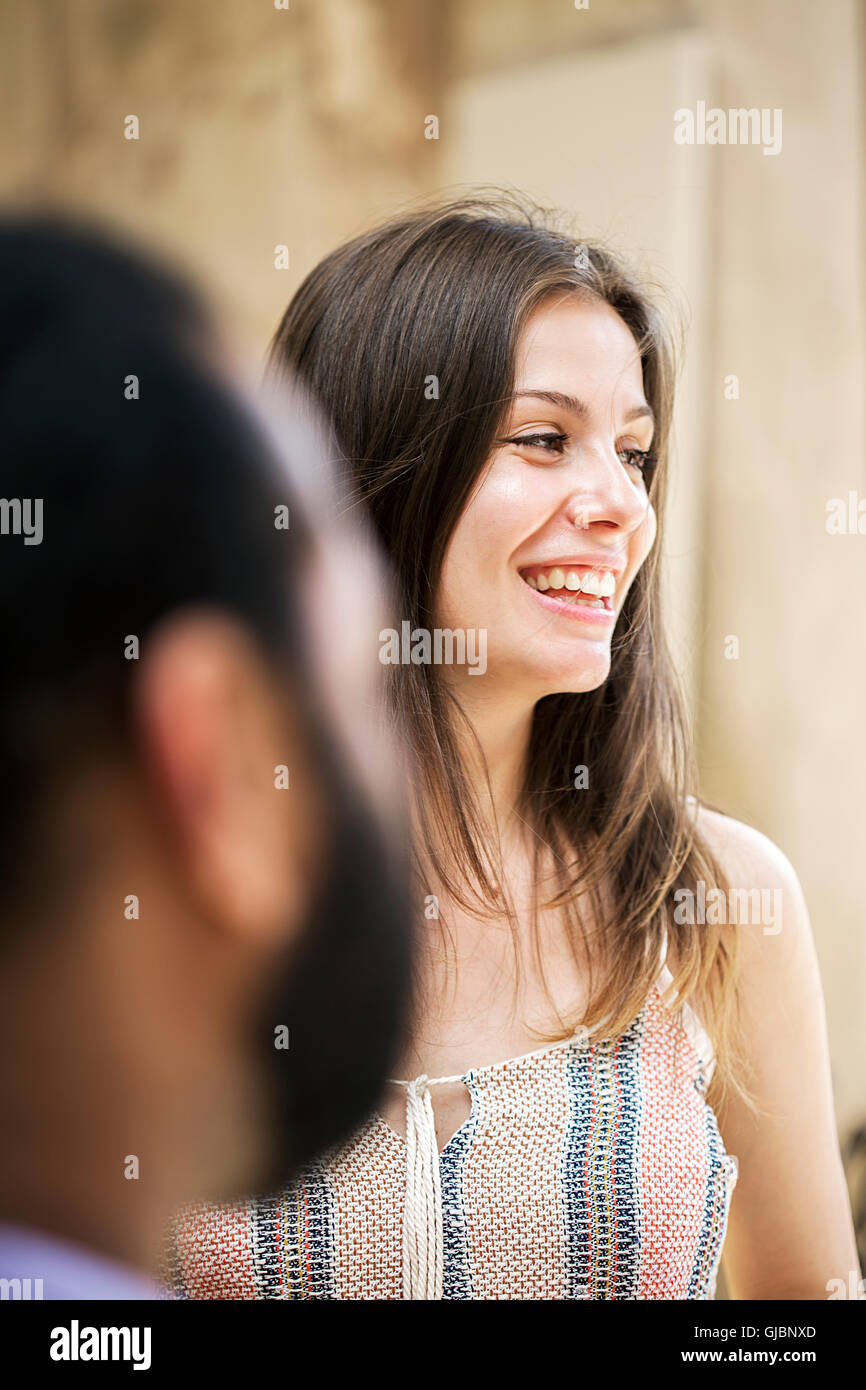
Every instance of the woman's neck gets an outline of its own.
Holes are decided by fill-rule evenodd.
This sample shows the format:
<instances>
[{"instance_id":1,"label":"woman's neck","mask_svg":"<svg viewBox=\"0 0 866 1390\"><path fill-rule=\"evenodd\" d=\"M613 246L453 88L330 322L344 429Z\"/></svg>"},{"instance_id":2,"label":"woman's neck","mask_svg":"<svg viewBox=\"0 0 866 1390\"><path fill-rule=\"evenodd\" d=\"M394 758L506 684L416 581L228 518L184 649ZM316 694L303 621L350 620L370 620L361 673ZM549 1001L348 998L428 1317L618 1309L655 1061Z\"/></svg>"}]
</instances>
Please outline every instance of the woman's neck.
<instances>
[{"instance_id":1,"label":"woman's neck","mask_svg":"<svg viewBox=\"0 0 866 1390\"><path fill-rule=\"evenodd\" d=\"M467 730L458 730L458 742L464 761L464 769L484 818L491 817L491 828L496 827L503 849L512 839L521 840L524 828L521 805L534 706L527 702L493 700L485 691L476 691L470 682L464 682L459 692L461 706L475 736Z\"/></svg>"}]
</instances>

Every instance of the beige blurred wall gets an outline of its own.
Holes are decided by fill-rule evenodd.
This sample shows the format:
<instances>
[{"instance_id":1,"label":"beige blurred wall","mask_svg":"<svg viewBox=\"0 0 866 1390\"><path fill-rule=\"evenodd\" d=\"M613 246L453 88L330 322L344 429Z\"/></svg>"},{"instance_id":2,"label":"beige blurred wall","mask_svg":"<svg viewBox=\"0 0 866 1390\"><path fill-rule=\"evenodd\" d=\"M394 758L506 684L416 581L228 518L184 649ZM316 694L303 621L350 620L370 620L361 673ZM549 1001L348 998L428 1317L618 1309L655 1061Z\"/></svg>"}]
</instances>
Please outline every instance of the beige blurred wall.
<instances>
[{"instance_id":1,"label":"beige blurred wall","mask_svg":"<svg viewBox=\"0 0 866 1390\"><path fill-rule=\"evenodd\" d=\"M825 503L852 490L866 499L864 449L863 6L855 0L594 0L581 12L566 0L298 0L282 12L264 0L8 0L0 13L0 190L8 203L36 197L95 211L179 256L222 307L246 353L257 358L297 281L325 251L403 203L463 176L501 178L521 164L505 139L469 139L467 120L551 62L592 74L592 93L576 87L573 120L553 108L532 174L582 222L653 263L691 312L688 364L677 424L680 492L671 546L706 796L775 838L798 868L811 907L827 999L837 1105L843 1129L866 1113L866 912L864 906L866 739L864 735L866 536L826 534ZM673 109L702 98L710 105L783 108L783 149L776 158L751 147L674 149ZM544 84L532 89L532 121L544 127ZM650 53L663 54L660 81L645 85ZM140 141L123 140L126 115L140 117ZM424 140L424 120L439 116L440 140ZM289 247L289 270L274 269L276 245ZM738 376L740 399L725 400L724 379ZM739 659L725 660L725 639L738 637Z\"/></svg>"},{"instance_id":2,"label":"beige blurred wall","mask_svg":"<svg viewBox=\"0 0 866 1390\"><path fill-rule=\"evenodd\" d=\"M250 353L259 354L293 288L325 250L435 182L436 147L418 137L428 104L440 35L432 6L410 0L393 7L353 0L293 0L288 11L276 11L270 0L17 0L4 0L0 17L0 192L18 198L31 194L98 214L179 256L219 301ZM124 117L139 117L140 140L124 139ZM289 248L289 270L274 270L274 247Z\"/></svg>"}]
</instances>

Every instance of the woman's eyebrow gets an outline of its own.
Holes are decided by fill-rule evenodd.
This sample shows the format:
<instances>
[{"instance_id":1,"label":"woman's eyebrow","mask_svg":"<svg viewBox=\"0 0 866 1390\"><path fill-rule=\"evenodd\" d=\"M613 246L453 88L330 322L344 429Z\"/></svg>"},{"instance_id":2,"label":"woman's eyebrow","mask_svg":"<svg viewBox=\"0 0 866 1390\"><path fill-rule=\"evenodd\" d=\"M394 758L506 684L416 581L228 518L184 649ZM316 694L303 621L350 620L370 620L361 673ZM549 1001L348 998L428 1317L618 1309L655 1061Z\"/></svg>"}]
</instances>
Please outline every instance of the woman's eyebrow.
<instances>
[{"instance_id":1,"label":"woman's eyebrow","mask_svg":"<svg viewBox=\"0 0 866 1390\"><path fill-rule=\"evenodd\" d=\"M514 392L514 399L529 397L546 401L571 412L583 421L588 420L590 413L589 409L584 402L568 394L555 391L530 389ZM627 411L624 417L624 422L629 423L640 418L649 418L654 424L654 414L649 404L643 403Z\"/></svg>"}]
</instances>

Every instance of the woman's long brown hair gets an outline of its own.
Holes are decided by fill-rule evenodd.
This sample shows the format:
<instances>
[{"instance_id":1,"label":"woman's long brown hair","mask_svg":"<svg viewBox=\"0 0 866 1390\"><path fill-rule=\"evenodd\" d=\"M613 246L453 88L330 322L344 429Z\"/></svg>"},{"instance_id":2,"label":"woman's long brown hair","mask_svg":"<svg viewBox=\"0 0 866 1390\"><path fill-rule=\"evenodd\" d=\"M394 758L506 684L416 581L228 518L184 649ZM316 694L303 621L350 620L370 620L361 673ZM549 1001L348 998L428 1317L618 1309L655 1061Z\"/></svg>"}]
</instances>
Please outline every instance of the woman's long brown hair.
<instances>
[{"instance_id":1,"label":"woman's long brown hair","mask_svg":"<svg viewBox=\"0 0 866 1390\"><path fill-rule=\"evenodd\" d=\"M535 705L520 812L535 833L536 883L545 846L555 860L559 891L547 904L565 913L572 942L588 944L587 921L603 947L597 978L590 972L588 1000L580 1022L613 1038L632 1024L657 979L664 933L675 968L671 1003L693 1000L712 1038L718 1060L711 1093L718 1099L729 1088L747 1095L739 1074L733 968L736 935L723 925L676 923L674 892L728 887L721 867L696 826L689 729L661 623L659 565L675 368L672 335L652 298L608 250L553 229L547 216L504 193L412 211L341 246L315 267L292 298L271 345L270 370L298 374L329 413L361 498L395 570L401 615L417 628L433 628L437 589L446 546L500 433L513 389L516 346L528 315L549 296L567 293L608 303L630 328L642 355L644 392L657 420L653 448L659 460L650 485L660 536L628 593L614 632L610 676L592 692L548 695ZM416 817L416 860L421 884L435 878L465 908L510 915L498 840L490 834L458 748L458 711L434 664L392 667L394 710L417 760L421 810ZM581 764L589 768L589 787L576 793L571 771Z\"/></svg>"}]
</instances>

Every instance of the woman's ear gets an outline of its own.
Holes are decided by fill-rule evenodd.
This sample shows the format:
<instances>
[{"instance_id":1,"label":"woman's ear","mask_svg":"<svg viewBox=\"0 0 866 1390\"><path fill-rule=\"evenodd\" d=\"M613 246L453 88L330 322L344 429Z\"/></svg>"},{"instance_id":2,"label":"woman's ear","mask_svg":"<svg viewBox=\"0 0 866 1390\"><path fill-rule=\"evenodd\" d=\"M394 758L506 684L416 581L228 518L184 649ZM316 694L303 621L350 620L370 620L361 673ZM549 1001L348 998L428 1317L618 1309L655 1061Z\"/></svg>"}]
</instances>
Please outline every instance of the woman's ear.
<instances>
[{"instance_id":1,"label":"woman's ear","mask_svg":"<svg viewBox=\"0 0 866 1390\"><path fill-rule=\"evenodd\" d=\"M250 944L281 946L303 918L311 896L323 825L321 799L298 726L289 688L280 688L250 634L235 620L211 610L188 610L153 632L142 653L136 696L136 725L156 794L167 821L179 871L203 916L225 931L248 939Z\"/></svg>"}]
</instances>

